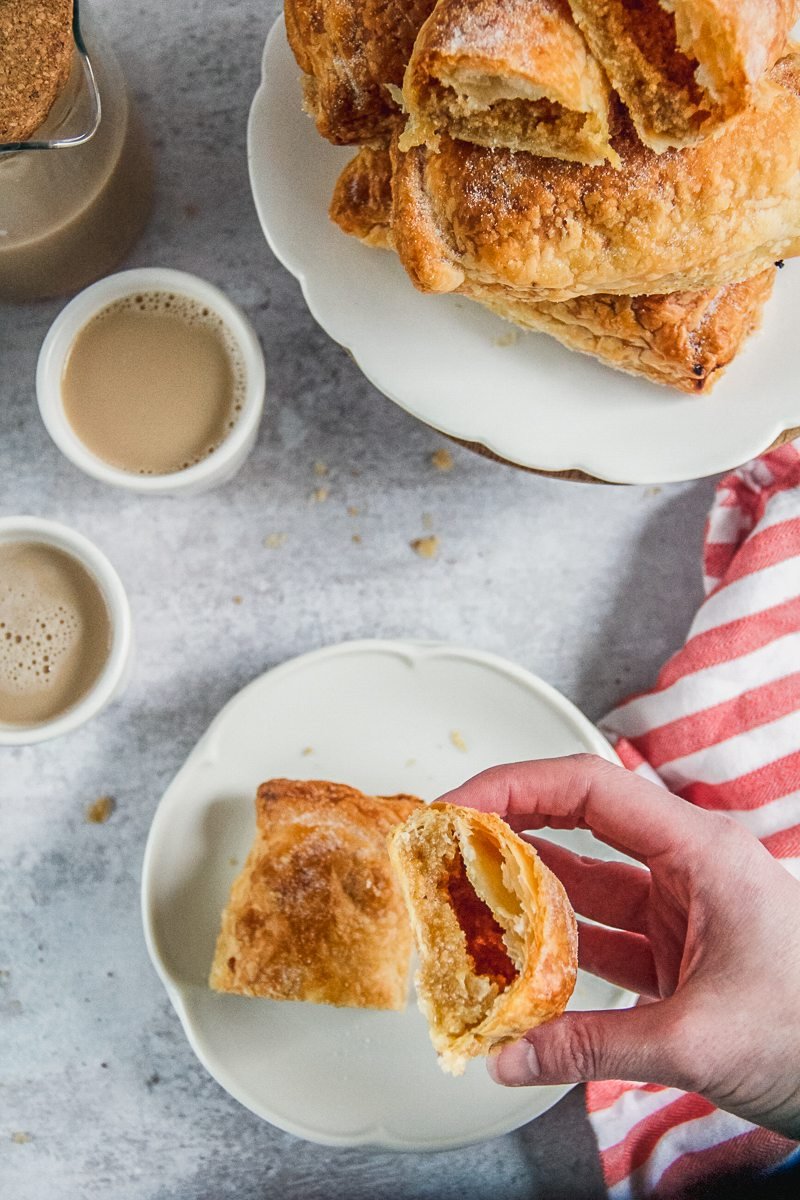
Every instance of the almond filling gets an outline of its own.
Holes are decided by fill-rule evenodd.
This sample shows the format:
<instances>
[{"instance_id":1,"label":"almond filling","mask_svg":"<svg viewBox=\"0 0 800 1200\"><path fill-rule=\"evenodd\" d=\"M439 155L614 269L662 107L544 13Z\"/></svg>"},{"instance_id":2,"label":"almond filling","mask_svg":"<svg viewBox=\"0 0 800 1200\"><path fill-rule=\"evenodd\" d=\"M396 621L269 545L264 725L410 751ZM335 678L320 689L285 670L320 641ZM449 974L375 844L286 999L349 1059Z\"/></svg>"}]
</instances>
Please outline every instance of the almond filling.
<instances>
[{"instance_id":1,"label":"almond filling","mask_svg":"<svg viewBox=\"0 0 800 1200\"><path fill-rule=\"evenodd\" d=\"M627 27L631 36L647 59L656 66L659 73L673 86L686 89L698 104L702 99L702 94L695 80L696 61L689 58L678 47L674 15L662 8L658 0L621 0L622 7L631 15Z\"/></svg>"}]
</instances>

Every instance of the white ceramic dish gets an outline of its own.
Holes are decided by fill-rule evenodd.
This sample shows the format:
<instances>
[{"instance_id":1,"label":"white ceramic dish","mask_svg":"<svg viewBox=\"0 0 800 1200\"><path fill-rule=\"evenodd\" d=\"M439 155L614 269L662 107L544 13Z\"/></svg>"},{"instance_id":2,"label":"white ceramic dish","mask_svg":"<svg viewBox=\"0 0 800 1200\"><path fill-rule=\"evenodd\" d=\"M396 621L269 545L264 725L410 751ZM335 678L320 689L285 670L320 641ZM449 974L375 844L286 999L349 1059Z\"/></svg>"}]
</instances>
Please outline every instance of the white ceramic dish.
<instances>
[{"instance_id":1,"label":"white ceramic dish","mask_svg":"<svg viewBox=\"0 0 800 1200\"><path fill-rule=\"evenodd\" d=\"M196 1054L212 1075L234 1097L265 1120L297 1136L332 1145L373 1144L396 1150L439 1150L478 1141L512 1130L551 1107L568 1089L503 1090L492 1083L482 1062L473 1062L459 1081L441 1073L412 993L403 1015L215 995L206 985L221 913L254 834L253 799L258 782L273 776L342 780L370 793L409 792L430 800L484 767L500 762L589 750L614 760L614 753L597 729L561 695L526 671L492 655L429 643L365 641L342 644L300 657L261 676L231 700L200 741L162 799L152 825L145 854L142 888L143 917L148 950ZM618 1007L631 1001L620 989L581 973L573 1002L576 1007ZM583 852L620 857L583 832L552 832L554 838ZM450 737L457 730L467 749L459 749Z\"/></svg>"},{"instance_id":2,"label":"white ceramic dish","mask_svg":"<svg viewBox=\"0 0 800 1200\"><path fill-rule=\"evenodd\" d=\"M24 726L0 723L0 746L33 744L66 734L86 723L122 694L130 678L133 658L133 635L130 605L121 580L109 560L89 539L66 525L34 516L0 518L0 543L19 542L39 543L55 547L76 559L89 573L99 587L107 606L111 632L111 644L107 662L94 684L78 702L51 720L39 724Z\"/></svg>"},{"instance_id":3,"label":"white ceramic dish","mask_svg":"<svg viewBox=\"0 0 800 1200\"><path fill-rule=\"evenodd\" d=\"M198 276L168 268L134 268L102 278L76 295L59 313L43 341L37 364L36 389L41 416L51 438L66 457L87 474L111 486L152 495L196 495L227 482L238 472L255 444L264 403L265 389L265 364L258 338L246 316L223 292ZM76 435L66 416L61 393L61 381L67 357L77 334L94 315L115 301L140 292L172 291L205 305L220 316L237 344L245 374L245 388L241 412L230 433L212 454L185 470L159 475L140 475L114 467L91 452Z\"/></svg>"},{"instance_id":4,"label":"white ceramic dish","mask_svg":"<svg viewBox=\"0 0 800 1200\"><path fill-rule=\"evenodd\" d=\"M300 281L310 312L330 336L350 350L364 373L377 388L412 414L446 434L481 444L515 464L552 471L576 468L615 482L660 483L696 478L731 468L764 451L783 430L800 424L800 390L796 385L796 313L800 305L800 265L791 263L779 275L763 326L709 397L686 396L622 374L564 348L544 334L522 334L510 345L511 326L466 300L451 296L425 296L415 291L394 255L369 249L339 231L326 216L334 181L354 150L334 147L322 139L301 107L299 71L289 50L281 18L272 28L264 51L262 81L250 111L248 142L251 185L262 227L273 252Z\"/></svg>"}]
</instances>

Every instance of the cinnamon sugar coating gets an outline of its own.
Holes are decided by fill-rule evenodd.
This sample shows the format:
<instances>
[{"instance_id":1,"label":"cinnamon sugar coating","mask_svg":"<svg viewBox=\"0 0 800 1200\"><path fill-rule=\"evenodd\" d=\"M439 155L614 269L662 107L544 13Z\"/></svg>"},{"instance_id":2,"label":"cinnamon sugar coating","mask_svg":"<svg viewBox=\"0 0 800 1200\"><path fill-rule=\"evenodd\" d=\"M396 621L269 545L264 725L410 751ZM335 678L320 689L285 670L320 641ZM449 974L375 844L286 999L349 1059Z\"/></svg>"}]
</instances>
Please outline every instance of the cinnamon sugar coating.
<instances>
[{"instance_id":1,"label":"cinnamon sugar coating","mask_svg":"<svg viewBox=\"0 0 800 1200\"><path fill-rule=\"evenodd\" d=\"M599 295L579 297L563 302L535 301L507 287L462 283L458 291L526 330L548 333L570 348L592 355L610 366L695 394L709 391L758 325L777 272L772 266L749 280L702 291L640 296ZM345 168L338 179L329 214L343 231L373 246L391 247L391 158L387 149L363 148Z\"/></svg>"},{"instance_id":2,"label":"cinnamon sugar coating","mask_svg":"<svg viewBox=\"0 0 800 1200\"><path fill-rule=\"evenodd\" d=\"M629 124L623 123L614 142L623 163L619 171L607 165L594 168L500 149L491 150L441 137L438 154L419 146L404 154L395 148L392 227L396 250L416 286L425 291L451 292L465 285L498 285L519 291L521 298L560 301L601 292L630 295L702 290L751 277L767 269L774 261L800 253L800 95L800 56L794 54L775 66L759 88L758 103L728 123L720 135L688 149L657 154L640 144Z\"/></svg>"}]
</instances>

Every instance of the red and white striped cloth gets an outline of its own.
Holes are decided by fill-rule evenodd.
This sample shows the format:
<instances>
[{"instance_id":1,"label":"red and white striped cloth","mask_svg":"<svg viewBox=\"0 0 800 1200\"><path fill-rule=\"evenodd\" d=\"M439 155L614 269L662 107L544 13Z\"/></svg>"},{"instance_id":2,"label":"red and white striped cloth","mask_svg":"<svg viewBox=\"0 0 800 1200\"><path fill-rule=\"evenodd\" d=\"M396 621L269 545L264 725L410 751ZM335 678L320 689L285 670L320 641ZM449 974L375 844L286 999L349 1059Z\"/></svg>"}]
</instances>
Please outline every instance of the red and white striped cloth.
<instances>
[{"instance_id":1,"label":"red and white striped cloth","mask_svg":"<svg viewBox=\"0 0 800 1200\"><path fill-rule=\"evenodd\" d=\"M751 831L800 879L800 445L799 441L771 452L726 477L719 486L706 528L704 563L706 597L692 625L684 647L665 664L652 691L633 697L610 713L602 725L625 765L701 807L726 811ZM587 1085L587 1108L599 1146L606 1183L612 1199L698 1196L701 1184L730 1171L765 1171L797 1155L797 1144L719 1110L699 1096L661 1086L606 1081Z\"/></svg>"}]
</instances>

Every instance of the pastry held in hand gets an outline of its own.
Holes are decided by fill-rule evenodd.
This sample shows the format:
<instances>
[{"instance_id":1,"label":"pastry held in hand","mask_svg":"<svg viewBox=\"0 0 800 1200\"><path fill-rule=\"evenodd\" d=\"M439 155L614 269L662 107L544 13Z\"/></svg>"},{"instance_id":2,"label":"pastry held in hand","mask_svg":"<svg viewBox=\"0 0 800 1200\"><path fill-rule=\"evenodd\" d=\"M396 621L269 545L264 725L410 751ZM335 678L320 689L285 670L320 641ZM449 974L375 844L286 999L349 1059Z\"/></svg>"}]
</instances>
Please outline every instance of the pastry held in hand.
<instances>
[{"instance_id":1,"label":"pastry held in hand","mask_svg":"<svg viewBox=\"0 0 800 1200\"><path fill-rule=\"evenodd\" d=\"M610 366L692 394L709 391L761 321L762 309L772 290L776 269L772 267L749 280L704 291L648 296L586 296L559 303L531 300L511 289L464 284L458 291L526 330L548 333L570 349L589 354ZM391 160L387 149L363 148L342 171L335 188L329 214L343 231L374 247L392 247L391 215Z\"/></svg>"},{"instance_id":2,"label":"pastry held in hand","mask_svg":"<svg viewBox=\"0 0 800 1200\"><path fill-rule=\"evenodd\" d=\"M530 299L559 301L602 292L632 295L701 290L752 277L779 260L800 253L800 56L792 55L774 67L759 89L758 104L727 124L720 135L688 149L657 155L640 143L628 124L614 141L623 165L592 167L498 149L490 150L441 136L437 154L419 145L404 154L397 149L393 185L393 238L400 258L417 287L432 292L456 291L462 284L501 285L524 293Z\"/></svg>"},{"instance_id":3,"label":"pastry held in hand","mask_svg":"<svg viewBox=\"0 0 800 1200\"><path fill-rule=\"evenodd\" d=\"M248 996L390 1010L405 1008L412 940L403 900L389 865L386 836L422 802L410 796L370 797L342 784L274 779L259 786L256 801L256 836L243 869L234 883L223 916L209 982L214 990Z\"/></svg>"},{"instance_id":4,"label":"pastry held in hand","mask_svg":"<svg viewBox=\"0 0 800 1200\"><path fill-rule=\"evenodd\" d=\"M434 6L436 0L284 0L287 39L303 74L304 105L315 119L319 133L335 144L366 142L383 135L399 112L396 100L417 33Z\"/></svg>"},{"instance_id":5,"label":"pastry held in hand","mask_svg":"<svg viewBox=\"0 0 800 1200\"><path fill-rule=\"evenodd\" d=\"M420 960L416 981L419 1005L428 1021L432 1040L443 1070L459 1076L470 1058L486 1054L563 1011L573 991L577 969L577 929L574 914L562 885L541 861L532 847L521 839L498 816L438 803L413 813L390 837L391 862L402 884Z\"/></svg>"},{"instance_id":6,"label":"pastry held in hand","mask_svg":"<svg viewBox=\"0 0 800 1200\"><path fill-rule=\"evenodd\" d=\"M404 149L423 142L435 148L439 132L485 146L502 146L548 156L596 164L617 159L609 144L609 86L573 20L567 0L440 0L418 35L404 79L403 97L410 120L400 143Z\"/></svg>"},{"instance_id":7,"label":"pastry held in hand","mask_svg":"<svg viewBox=\"0 0 800 1200\"><path fill-rule=\"evenodd\" d=\"M642 141L657 151L693 144L718 129L720 125L755 101L755 89L764 72L785 53L788 35L800 14L800 0L635 0L569 0L574 16L613 85L626 104Z\"/></svg>"}]
</instances>

